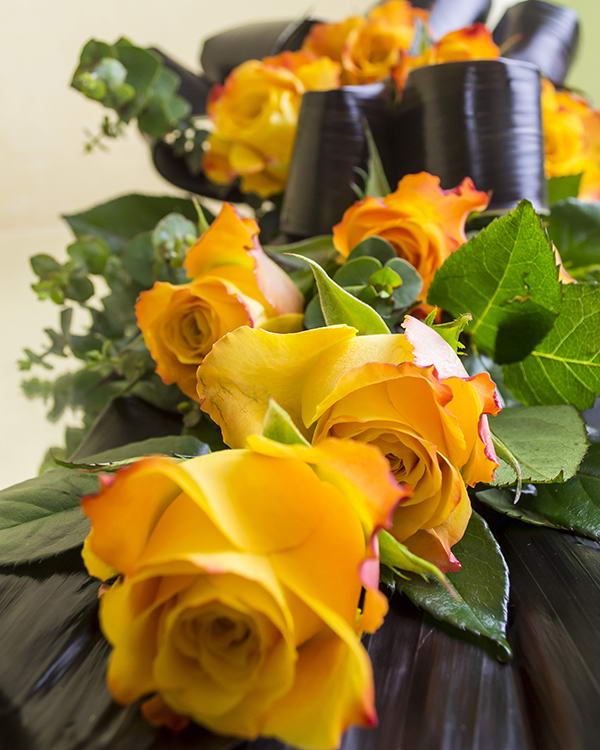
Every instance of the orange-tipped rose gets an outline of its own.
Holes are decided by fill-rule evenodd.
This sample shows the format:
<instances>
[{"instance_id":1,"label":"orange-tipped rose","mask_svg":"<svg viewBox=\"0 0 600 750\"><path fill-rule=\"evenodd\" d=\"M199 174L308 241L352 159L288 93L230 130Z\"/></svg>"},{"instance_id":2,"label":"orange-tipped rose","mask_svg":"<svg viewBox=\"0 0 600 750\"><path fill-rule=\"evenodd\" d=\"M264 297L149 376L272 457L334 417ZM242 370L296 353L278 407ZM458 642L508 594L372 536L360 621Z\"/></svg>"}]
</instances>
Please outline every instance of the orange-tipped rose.
<instances>
[{"instance_id":1,"label":"orange-tipped rose","mask_svg":"<svg viewBox=\"0 0 600 750\"><path fill-rule=\"evenodd\" d=\"M451 190L441 190L439 178L424 172L405 176L398 184L397 190L381 199L370 197L356 203L346 211L341 222L334 227L333 234L335 247L343 257L347 257L356 245L368 237L379 236L391 243L399 257L404 258L417 269L423 280L425 294L435 273L450 254L465 242L464 223L471 212L485 209L490 198L487 193L476 190L471 179L467 178L457 187Z\"/></svg>"},{"instance_id":2,"label":"orange-tipped rose","mask_svg":"<svg viewBox=\"0 0 600 750\"><path fill-rule=\"evenodd\" d=\"M314 447L280 444L255 435L246 449L221 451L181 463L162 457L146 458L121 471L104 484L100 494L83 499L83 509L92 522L83 557L90 574L100 578L121 576L100 598L101 628L113 647L108 669L108 685L116 701L126 704L155 693L144 708L150 721L181 729L187 716L217 732L247 738L269 735L298 747L328 750L338 747L342 732L351 724L370 726L376 722L371 666L359 634L378 627L388 606L371 575L378 565L375 532L386 525L396 503L407 494L390 476L387 463L374 448L349 441L327 440ZM367 590L359 612L362 586Z\"/></svg>"},{"instance_id":3,"label":"orange-tipped rose","mask_svg":"<svg viewBox=\"0 0 600 750\"><path fill-rule=\"evenodd\" d=\"M176 383L187 396L196 398L196 369L216 341L226 333L242 325L259 326L274 318L291 313L300 313L303 306L302 296L291 280L263 251L257 241L258 227L253 220L240 218L231 205L225 203L219 216L207 231L188 252L184 265L191 282L183 285L175 285L165 282L156 282L150 290L142 293L136 306L137 320L147 346L157 366L156 371L166 384ZM284 319L293 327L296 315Z\"/></svg>"},{"instance_id":4,"label":"orange-tipped rose","mask_svg":"<svg viewBox=\"0 0 600 750\"><path fill-rule=\"evenodd\" d=\"M366 18L352 16L339 23L322 23L313 26L305 41L303 48L317 55L326 56L342 64L342 83L347 84L365 84L381 80L387 77L400 60L401 53L410 47L414 35L417 18L425 22L429 16L426 11L413 8L410 3L404 0L392 0L373 9Z\"/></svg>"},{"instance_id":5,"label":"orange-tipped rose","mask_svg":"<svg viewBox=\"0 0 600 750\"><path fill-rule=\"evenodd\" d=\"M500 49L494 42L491 33L484 24L477 23L470 26L450 32L429 47L420 55L416 56L402 55L398 66L392 74L399 89L403 88L411 70L422 66L448 62L485 59L493 59L500 56Z\"/></svg>"},{"instance_id":6,"label":"orange-tipped rose","mask_svg":"<svg viewBox=\"0 0 600 750\"><path fill-rule=\"evenodd\" d=\"M224 85L214 88L209 102L208 111L214 125L214 131L207 140L207 148L203 160L203 168L210 179L219 184L227 184L240 176L242 191L255 193L263 197L282 192L286 181L291 158L302 93L308 90L337 88L339 84L339 64L327 58L318 59L307 52L288 52L262 61L250 60L237 67L228 77Z\"/></svg>"},{"instance_id":7,"label":"orange-tipped rose","mask_svg":"<svg viewBox=\"0 0 600 750\"><path fill-rule=\"evenodd\" d=\"M585 99L567 91L557 91L550 81L544 79L542 93L542 105L545 146L545 164L547 177L552 177L582 174L579 197L585 200L600 200L600 110L594 109Z\"/></svg>"},{"instance_id":8,"label":"orange-tipped rose","mask_svg":"<svg viewBox=\"0 0 600 750\"><path fill-rule=\"evenodd\" d=\"M213 349L198 371L198 390L203 409L221 426L225 442L234 447L244 445L246 438L261 426L270 398L275 398L316 446L329 437L349 438L376 446L387 457L398 481L407 483L413 493L394 513L393 534L413 551L447 571L459 567L451 549L464 533L471 511L466 485L491 481L497 465L485 414L498 412L494 384L486 373L470 378L453 350L434 330L410 316L405 321L406 334L357 336L355 328L336 326L283 335L243 328L225 336Z\"/></svg>"}]
</instances>

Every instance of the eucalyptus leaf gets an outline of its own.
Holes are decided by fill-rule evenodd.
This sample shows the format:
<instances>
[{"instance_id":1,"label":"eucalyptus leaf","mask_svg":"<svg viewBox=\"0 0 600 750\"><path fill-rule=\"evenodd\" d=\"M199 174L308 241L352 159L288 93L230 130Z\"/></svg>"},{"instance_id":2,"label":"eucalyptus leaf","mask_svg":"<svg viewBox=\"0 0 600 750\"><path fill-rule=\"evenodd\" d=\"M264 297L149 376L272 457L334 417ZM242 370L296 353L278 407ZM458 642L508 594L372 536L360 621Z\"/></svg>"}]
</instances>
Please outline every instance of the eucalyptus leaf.
<instances>
[{"instance_id":1,"label":"eucalyptus leaf","mask_svg":"<svg viewBox=\"0 0 600 750\"><path fill-rule=\"evenodd\" d=\"M561 286L558 280L558 270L552 246L531 204L524 200L512 212L491 222L486 228L449 256L434 278L428 294L428 303L438 306L456 316L469 311L474 318L469 330L477 347L490 355L499 363L516 362L526 357L551 329L561 307Z\"/></svg>"},{"instance_id":2,"label":"eucalyptus leaf","mask_svg":"<svg viewBox=\"0 0 600 750\"><path fill-rule=\"evenodd\" d=\"M80 545L86 536L89 525L80 508L80 501L83 496L99 491L98 477L91 474L64 468L44 472L39 476L0 491L0 564L14 564L44 559ZM195 456L206 452L206 446L188 435L152 439L127 445L89 457L87 463L97 463L119 461L134 456L158 454Z\"/></svg>"},{"instance_id":3,"label":"eucalyptus leaf","mask_svg":"<svg viewBox=\"0 0 600 750\"><path fill-rule=\"evenodd\" d=\"M334 281L341 286L363 285L368 283L369 278L372 273L382 269L382 265L380 261L375 258L367 256L363 256L348 261L342 265L333 277Z\"/></svg>"},{"instance_id":4,"label":"eucalyptus leaf","mask_svg":"<svg viewBox=\"0 0 600 750\"><path fill-rule=\"evenodd\" d=\"M313 273L318 290L321 309L327 325L345 324L356 328L359 335L390 333L389 329L379 314L369 306L358 299L334 282L317 263L310 259L297 255L292 255L292 257L302 260L309 265Z\"/></svg>"},{"instance_id":5,"label":"eucalyptus leaf","mask_svg":"<svg viewBox=\"0 0 600 750\"><path fill-rule=\"evenodd\" d=\"M581 411L593 405L596 395L600 394L600 285L570 284L562 286L563 301L560 314L550 332L523 361L503 366L504 384L520 402L526 405L561 404L571 404Z\"/></svg>"},{"instance_id":6,"label":"eucalyptus leaf","mask_svg":"<svg viewBox=\"0 0 600 750\"><path fill-rule=\"evenodd\" d=\"M549 483L565 481L575 474L586 452L588 444L584 423L580 415L573 407L566 405L552 406L513 407L504 409L500 414L488 418L492 432L506 445L519 463L523 482ZM513 484L517 479L514 469L506 462L502 460L496 472L495 484L502 486Z\"/></svg>"},{"instance_id":7,"label":"eucalyptus leaf","mask_svg":"<svg viewBox=\"0 0 600 750\"><path fill-rule=\"evenodd\" d=\"M532 490L535 492L535 488L532 484L524 493L521 493L519 502L515 502L515 497L513 493L503 488L493 487L478 491L475 496L478 500L495 511L512 518L537 526L541 526L560 529L560 526L551 522L543 516L535 511L530 509L528 500Z\"/></svg>"},{"instance_id":8,"label":"eucalyptus leaf","mask_svg":"<svg viewBox=\"0 0 600 750\"><path fill-rule=\"evenodd\" d=\"M398 257L392 245L386 240L377 236L372 236L363 240L355 246L347 258L347 262L363 256L369 256L375 258L383 264Z\"/></svg>"},{"instance_id":9,"label":"eucalyptus leaf","mask_svg":"<svg viewBox=\"0 0 600 750\"><path fill-rule=\"evenodd\" d=\"M402 284L394 289L393 296L394 303L397 308L407 308L413 305L418 299L423 287L423 282L421 276L413 266L407 261L403 259L395 257L385 264L386 268L390 268L398 274L402 280Z\"/></svg>"},{"instance_id":10,"label":"eucalyptus leaf","mask_svg":"<svg viewBox=\"0 0 600 750\"><path fill-rule=\"evenodd\" d=\"M413 603L425 610L434 617L458 628L489 639L496 644L499 658L508 659L513 654L506 638L507 610L509 588L508 569L499 547L485 521L478 514L473 513L464 536L452 549L462 564L462 571L447 574L448 579L460 598L456 598L436 580L428 582L415 578L397 584Z\"/></svg>"},{"instance_id":11,"label":"eucalyptus leaf","mask_svg":"<svg viewBox=\"0 0 600 750\"><path fill-rule=\"evenodd\" d=\"M131 194L119 197L81 212L63 216L77 238L93 235L103 238L114 252L120 252L139 233L152 231L160 220L169 213L177 212L193 222L196 218L196 212L192 201L185 199L167 196L153 196L137 194Z\"/></svg>"}]
</instances>

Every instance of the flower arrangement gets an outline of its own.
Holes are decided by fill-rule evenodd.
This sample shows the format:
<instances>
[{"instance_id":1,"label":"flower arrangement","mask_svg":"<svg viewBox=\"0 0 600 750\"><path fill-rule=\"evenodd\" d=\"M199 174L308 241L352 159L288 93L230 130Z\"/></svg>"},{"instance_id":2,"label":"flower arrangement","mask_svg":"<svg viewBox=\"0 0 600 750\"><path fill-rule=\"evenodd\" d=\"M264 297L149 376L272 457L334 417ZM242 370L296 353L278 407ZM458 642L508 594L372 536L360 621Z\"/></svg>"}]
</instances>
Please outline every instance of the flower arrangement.
<instances>
[{"instance_id":1,"label":"flower arrangement","mask_svg":"<svg viewBox=\"0 0 600 750\"><path fill-rule=\"evenodd\" d=\"M65 447L48 451L40 477L0 493L0 563L15 565L76 553L99 588L99 623L111 650L106 673L109 692L119 704L137 703L149 724L185 734L193 723L234 738L272 737L300 748L335 749L350 726L373 727L377 720L373 669L363 636L382 628L394 591L504 661L513 655L507 628L508 570L493 531L502 518L599 540L597 431L589 414L600 391L599 183L599 112L556 77L556 59L532 61L524 34L548 34L545 21L514 38L515 10L491 33L474 11L463 28L445 27L437 4L430 11L393 0L339 22L295 24L289 48L255 49L211 83L207 57L204 77L187 75L168 57L122 39L112 45L93 40L84 47L72 86L116 113L102 122L102 136L115 138L132 119L150 139L157 168L201 198L125 196L66 218L75 236L64 264L45 254L32 257L38 296L61 306L59 330L47 329L50 345L41 354L26 349L21 369L50 368L52 357L67 357L79 367L53 380L27 379L25 393L52 400L51 420L69 408L80 413L82 424L67 429ZM127 397L170 420L172 436L143 440L90 458L89 441L117 401ZM433 149L427 135L459 123L469 132ZM90 317L84 334L71 330L76 305ZM561 42L569 61L574 41L572 29ZM457 92L469 91L472 110L463 111ZM495 112L500 89L508 110ZM98 297L100 278L109 291Z\"/></svg>"}]
</instances>

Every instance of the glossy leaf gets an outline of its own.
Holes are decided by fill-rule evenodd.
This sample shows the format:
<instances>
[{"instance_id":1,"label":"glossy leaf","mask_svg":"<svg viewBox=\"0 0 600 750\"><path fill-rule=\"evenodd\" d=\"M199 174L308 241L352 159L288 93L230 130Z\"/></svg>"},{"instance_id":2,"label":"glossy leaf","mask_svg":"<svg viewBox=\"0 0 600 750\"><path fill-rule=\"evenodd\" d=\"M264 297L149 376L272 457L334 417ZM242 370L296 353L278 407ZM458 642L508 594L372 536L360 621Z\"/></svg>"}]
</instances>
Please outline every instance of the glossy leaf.
<instances>
[{"instance_id":1,"label":"glossy leaf","mask_svg":"<svg viewBox=\"0 0 600 750\"><path fill-rule=\"evenodd\" d=\"M577 198L579 192L582 175L582 174L565 175L551 178L547 180L548 194L548 204L552 206L561 201L571 198Z\"/></svg>"},{"instance_id":2,"label":"glossy leaf","mask_svg":"<svg viewBox=\"0 0 600 750\"><path fill-rule=\"evenodd\" d=\"M165 196L152 196L137 194L128 194L78 213L63 216L77 238L91 234L103 238L114 252L119 252L139 233L153 230L159 221L168 214L174 212L182 214L193 222L197 217L192 201L180 198Z\"/></svg>"},{"instance_id":3,"label":"glossy leaf","mask_svg":"<svg viewBox=\"0 0 600 750\"><path fill-rule=\"evenodd\" d=\"M571 198L552 206L548 226L550 236L559 251L563 262L570 272L575 271L578 277L585 276L582 272L589 269L591 271L600 269L600 202L583 202Z\"/></svg>"},{"instance_id":4,"label":"glossy leaf","mask_svg":"<svg viewBox=\"0 0 600 750\"><path fill-rule=\"evenodd\" d=\"M563 287L563 302L560 314L550 332L523 361L503 366L504 384L519 401L526 405L559 404L571 404L581 411L592 406L596 395L600 394L600 285L570 284Z\"/></svg>"},{"instance_id":5,"label":"glossy leaf","mask_svg":"<svg viewBox=\"0 0 600 750\"><path fill-rule=\"evenodd\" d=\"M356 298L333 281L318 264L308 258L297 255L290 255L295 258L300 259L309 264L314 276L318 291L321 309L327 325L344 324L355 327L360 335L390 333L389 329L379 314L369 306Z\"/></svg>"},{"instance_id":6,"label":"glossy leaf","mask_svg":"<svg viewBox=\"0 0 600 750\"><path fill-rule=\"evenodd\" d=\"M534 510L530 509L530 496L532 492L535 492L535 488L532 484L525 492L521 494L518 502L515 502L515 495L507 489L494 487L479 491L475 495L478 500L494 510L507 516L524 522L532 525L549 527L559 529L560 526L551 522L543 516Z\"/></svg>"},{"instance_id":7,"label":"glossy leaf","mask_svg":"<svg viewBox=\"0 0 600 750\"><path fill-rule=\"evenodd\" d=\"M543 338L551 328L560 310L561 298L557 267L552 247L530 202L522 201L514 211L496 220L452 254L436 274L429 291L428 303L438 306L456 316L469 312L474 316L469 330L478 348L492 356L499 363L515 362L524 358Z\"/></svg>"},{"instance_id":8,"label":"glossy leaf","mask_svg":"<svg viewBox=\"0 0 600 750\"><path fill-rule=\"evenodd\" d=\"M488 418L493 434L499 437L519 463L523 482L558 482L567 480L575 474L587 450L588 443L583 420L573 407L566 405L553 406L514 407L504 409L499 415ZM514 469L503 460L497 470L495 485L512 485L517 479Z\"/></svg>"},{"instance_id":9,"label":"glossy leaf","mask_svg":"<svg viewBox=\"0 0 600 750\"><path fill-rule=\"evenodd\" d=\"M509 588L508 569L499 547L485 521L474 512L463 539L452 548L462 565L462 571L447 574L448 579L461 599L455 599L439 582L427 582L417 579L401 582L400 587L413 603L430 613L434 617L458 628L489 639L495 643L500 657L510 658L511 650L506 638L507 610Z\"/></svg>"},{"instance_id":10,"label":"glossy leaf","mask_svg":"<svg viewBox=\"0 0 600 750\"><path fill-rule=\"evenodd\" d=\"M80 509L80 500L84 495L96 492L98 488L98 477L92 474L71 469L61 468L49 471L40 476L5 489L0 492L0 564L12 564L44 559L82 544L89 524ZM165 438L157 438L127 445L89 457L87 463L95 463L119 461L130 457L161 453L191 456L198 455L206 451L206 446L194 438L186 436L174 436Z\"/></svg>"}]
</instances>

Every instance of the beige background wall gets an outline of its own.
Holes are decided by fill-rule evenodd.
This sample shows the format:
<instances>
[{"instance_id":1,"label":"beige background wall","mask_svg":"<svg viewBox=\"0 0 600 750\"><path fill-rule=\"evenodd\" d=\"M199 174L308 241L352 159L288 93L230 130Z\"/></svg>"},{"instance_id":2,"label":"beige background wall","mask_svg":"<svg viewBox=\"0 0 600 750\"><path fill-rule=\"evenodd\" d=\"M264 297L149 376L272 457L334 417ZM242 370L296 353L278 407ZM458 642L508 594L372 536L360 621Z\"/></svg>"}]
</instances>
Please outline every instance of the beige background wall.
<instances>
[{"instance_id":1,"label":"beige background wall","mask_svg":"<svg viewBox=\"0 0 600 750\"><path fill-rule=\"evenodd\" d=\"M189 67L196 68L200 39L225 27L253 19L297 17L313 7L320 16L334 18L364 10L370 2L334 0L251 0L99 0L93 3L76 0L2 0L2 43L0 50L0 297L2 304L0 324L0 487L32 476L47 445L61 441L62 425L48 425L41 402L28 402L22 395L15 363L23 346L39 349L43 340L42 327L56 323L57 309L51 302L39 303L28 287L33 280L27 256L42 252L59 255L70 237L58 217L61 212L72 212L117 195L136 191L158 194L177 192L151 169L146 148L134 132L110 145L110 151L83 155L84 128L95 130L100 122L100 109L67 87L82 43L92 36L112 41L122 34L143 45L157 44ZM594 63L595 39L600 31L600 3L596 0L581 0L570 4L583 10L587 43L572 80L579 85L598 86ZM495 15L510 2L498 0Z\"/></svg>"}]
</instances>

